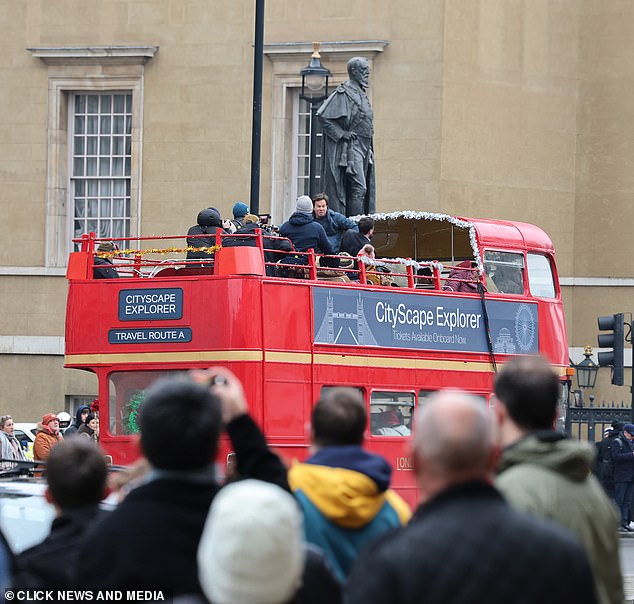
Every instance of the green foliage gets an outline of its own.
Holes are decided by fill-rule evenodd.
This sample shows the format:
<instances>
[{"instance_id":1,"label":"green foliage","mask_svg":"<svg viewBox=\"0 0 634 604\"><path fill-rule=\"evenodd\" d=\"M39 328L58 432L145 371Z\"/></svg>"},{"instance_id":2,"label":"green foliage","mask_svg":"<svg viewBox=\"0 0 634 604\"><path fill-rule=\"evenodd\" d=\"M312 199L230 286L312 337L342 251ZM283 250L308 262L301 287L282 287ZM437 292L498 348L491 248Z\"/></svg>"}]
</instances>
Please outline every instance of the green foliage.
<instances>
[{"instance_id":1,"label":"green foliage","mask_svg":"<svg viewBox=\"0 0 634 604\"><path fill-rule=\"evenodd\" d=\"M126 434L134 434L139 432L140 430L138 423L138 419L140 407L144 399L145 393L143 390L138 390L129 399L125 407L123 421L123 432Z\"/></svg>"}]
</instances>

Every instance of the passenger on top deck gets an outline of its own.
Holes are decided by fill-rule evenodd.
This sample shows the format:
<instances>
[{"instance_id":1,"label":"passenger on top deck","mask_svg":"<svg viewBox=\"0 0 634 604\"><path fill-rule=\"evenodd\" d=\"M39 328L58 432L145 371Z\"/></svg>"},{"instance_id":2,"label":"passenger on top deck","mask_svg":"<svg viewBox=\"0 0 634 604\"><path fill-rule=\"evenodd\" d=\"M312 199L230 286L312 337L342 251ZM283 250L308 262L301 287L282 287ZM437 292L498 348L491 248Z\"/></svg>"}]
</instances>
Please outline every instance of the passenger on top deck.
<instances>
[{"instance_id":1,"label":"passenger on top deck","mask_svg":"<svg viewBox=\"0 0 634 604\"><path fill-rule=\"evenodd\" d=\"M187 245L191 247L197 248L212 247L215 243L215 236L217 231L223 233L227 232L222 228L222 220L218 211L213 208L207 208L198 213L197 224L193 226L188 230L187 237ZM213 258L213 253L209 253L205 251L187 251L186 260L203 259L209 259ZM206 264L201 264L197 266L203 267ZM201 237L194 236L206 235Z\"/></svg>"},{"instance_id":2,"label":"passenger on top deck","mask_svg":"<svg viewBox=\"0 0 634 604\"><path fill-rule=\"evenodd\" d=\"M474 262L470 260L465 260L452 269L446 282L442 289L444 291L452 291L458 293L462 292L473 293L477 293L478 289L478 277L477 272L474 268Z\"/></svg>"},{"instance_id":3,"label":"passenger on top deck","mask_svg":"<svg viewBox=\"0 0 634 604\"><path fill-rule=\"evenodd\" d=\"M119 278L119 274L114 267L112 260L108 257L94 256L94 264L100 267L93 267L93 279L106 279ZM116 251L116 245L111 241L106 241L99 244L97 248L97 253L111 253Z\"/></svg>"},{"instance_id":4,"label":"passenger on top deck","mask_svg":"<svg viewBox=\"0 0 634 604\"><path fill-rule=\"evenodd\" d=\"M368 243L361 248L357 254L358 259L359 258L366 257L371 259L375 259L376 258L375 253L375 247Z\"/></svg>"},{"instance_id":5,"label":"passenger on top deck","mask_svg":"<svg viewBox=\"0 0 634 604\"><path fill-rule=\"evenodd\" d=\"M256 247L257 243L255 236L256 229L259 228L259 220L258 216L252 214L248 214L243 217L243 226L237 231L235 236L224 238L222 243L223 247L242 247L240 246Z\"/></svg>"},{"instance_id":6,"label":"passenger on top deck","mask_svg":"<svg viewBox=\"0 0 634 604\"><path fill-rule=\"evenodd\" d=\"M362 217L359 221L357 231L349 230L345 232L343 236L340 250L346 252L352 256L357 256L360 250L371 241L374 232L375 220L369 217Z\"/></svg>"},{"instance_id":7,"label":"passenger on top deck","mask_svg":"<svg viewBox=\"0 0 634 604\"><path fill-rule=\"evenodd\" d=\"M290 240L296 250L300 252L305 252L312 248L317 253L332 255L334 252L323 227L317 222L313 221L313 207L312 200L307 195L302 195L297 199L296 206L296 210L287 221L280 228L280 232L281 236L286 237ZM299 256L297 264L307 264L306 256ZM338 259L335 258L326 263L330 266L338 266Z\"/></svg>"},{"instance_id":8,"label":"passenger on top deck","mask_svg":"<svg viewBox=\"0 0 634 604\"><path fill-rule=\"evenodd\" d=\"M338 254L341 248L342 236L349 231L358 232L358 227L356 223L340 213L328 208L328 196L324 193L319 193L313 197L314 219L317 222L323 227L334 252Z\"/></svg>"},{"instance_id":9,"label":"passenger on top deck","mask_svg":"<svg viewBox=\"0 0 634 604\"><path fill-rule=\"evenodd\" d=\"M249 213L249 208L245 203L241 202L236 202L232 209L233 216L233 220L227 221L228 225L228 230L233 233L243 228L245 223L245 218ZM224 226L227 228L227 225Z\"/></svg>"}]
</instances>

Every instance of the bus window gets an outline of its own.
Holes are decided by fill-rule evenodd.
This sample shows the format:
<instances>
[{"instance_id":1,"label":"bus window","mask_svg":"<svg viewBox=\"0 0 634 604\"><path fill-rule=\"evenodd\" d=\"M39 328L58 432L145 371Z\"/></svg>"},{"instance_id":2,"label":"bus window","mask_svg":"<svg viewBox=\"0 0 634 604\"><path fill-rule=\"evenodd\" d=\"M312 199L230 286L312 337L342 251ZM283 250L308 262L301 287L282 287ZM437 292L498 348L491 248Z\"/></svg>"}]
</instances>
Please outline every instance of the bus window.
<instances>
[{"instance_id":1,"label":"bus window","mask_svg":"<svg viewBox=\"0 0 634 604\"><path fill-rule=\"evenodd\" d=\"M114 435L120 435L133 434L139 432L138 421L139 408L144 399L146 389L159 379L167 377L171 378L180 377L184 378L187 373L186 371L128 371L124 372L112 372L109 377L109 432Z\"/></svg>"},{"instance_id":2,"label":"bus window","mask_svg":"<svg viewBox=\"0 0 634 604\"><path fill-rule=\"evenodd\" d=\"M371 393L370 410L370 430L372 435L385 436L410 436L414 411L415 397L413 393L405 392L383 392L375 391Z\"/></svg>"},{"instance_id":3,"label":"bus window","mask_svg":"<svg viewBox=\"0 0 634 604\"><path fill-rule=\"evenodd\" d=\"M484 258L484 267L487 280L491 280L497 292L508 294L524 294L524 283L523 276L524 262L522 254L517 253L494 251L485 251Z\"/></svg>"},{"instance_id":4,"label":"bus window","mask_svg":"<svg viewBox=\"0 0 634 604\"><path fill-rule=\"evenodd\" d=\"M430 396L437 391L420 390L418 394L418 405L419 409L423 407L428 400ZM491 399L493 395L485 395L478 393L467 392L468 394L479 400L480 400L488 406L491 406Z\"/></svg>"},{"instance_id":5,"label":"bus window","mask_svg":"<svg viewBox=\"0 0 634 604\"><path fill-rule=\"evenodd\" d=\"M527 253L527 262L529 285L529 290L533 296L547 298L555 298L556 294L551 266L548 258L544 255L532 253Z\"/></svg>"},{"instance_id":6,"label":"bus window","mask_svg":"<svg viewBox=\"0 0 634 604\"><path fill-rule=\"evenodd\" d=\"M329 392L336 388L350 388L359 392L359 394L363 400L365 400L364 391L363 387L355 386L322 386L320 393L320 398L325 396Z\"/></svg>"}]
</instances>

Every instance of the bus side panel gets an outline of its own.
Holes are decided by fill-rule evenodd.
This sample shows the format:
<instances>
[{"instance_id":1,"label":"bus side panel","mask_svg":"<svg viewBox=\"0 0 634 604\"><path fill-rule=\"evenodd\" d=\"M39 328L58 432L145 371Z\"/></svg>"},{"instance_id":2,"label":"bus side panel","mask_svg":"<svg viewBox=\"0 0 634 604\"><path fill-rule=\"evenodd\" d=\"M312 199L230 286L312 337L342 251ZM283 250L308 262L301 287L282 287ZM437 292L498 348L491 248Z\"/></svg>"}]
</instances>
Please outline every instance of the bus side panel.
<instances>
[{"instance_id":1,"label":"bus side panel","mask_svg":"<svg viewBox=\"0 0 634 604\"><path fill-rule=\"evenodd\" d=\"M271 442L280 439L290 438L304 442L308 436L306 425L310 420L311 396L311 372L310 365L272 364L266 368L266 377L264 386L263 409L264 418L263 425L264 431Z\"/></svg>"},{"instance_id":2,"label":"bus side panel","mask_svg":"<svg viewBox=\"0 0 634 604\"><path fill-rule=\"evenodd\" d=\"M563 305L562 300L556 301L541 301L538 303L539 339L539 347L540 353L546 357L551 363L560 367L568 367L569 363L569 357L568 344ZM548 328L544 328L540 326L548 326Z\"/></svg>"},{"instance_id":3,"label":"bus side panel","mask_svg":"<svg viewBox=\"0 0 634 604\"><path fill-rule=\"evenodd\" d=\"M300 283L268 282L264 281L262 286L263 340L266 344L267 351L300 351L304 353L310 353L312 346L312 311L311 286Z\"/></svg>"},{"instance_id":4,"label":"bus side panel","mask_svg":"<svg viewBox=\"0 0 634 604\"><path fill-rule=\"evenodd\" d=\"M264 361L263 428L272 446L300 447L299 451L288 452L292 457L301 456L308 443L306 424L310 419L312 383L312 334L311 291L310 286L296 282L266 282L262 283L263 340L266 344Z\"/></svg>"}]
</instances>

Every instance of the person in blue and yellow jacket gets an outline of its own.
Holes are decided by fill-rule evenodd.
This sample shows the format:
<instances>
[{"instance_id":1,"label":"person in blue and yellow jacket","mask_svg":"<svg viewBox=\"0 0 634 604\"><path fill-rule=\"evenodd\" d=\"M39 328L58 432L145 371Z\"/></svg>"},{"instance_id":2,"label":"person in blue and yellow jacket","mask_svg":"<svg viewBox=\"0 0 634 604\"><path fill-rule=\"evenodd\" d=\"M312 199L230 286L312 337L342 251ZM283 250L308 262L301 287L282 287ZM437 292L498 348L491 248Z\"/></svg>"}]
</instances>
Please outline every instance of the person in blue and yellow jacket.
<instances>
[{"instance_id":1,"label":"person in blue and yellow jacket","mask_svg":"<svg viewBox=\"0 0 634 604\"><path fill-rule=\"evenodd\" d=\"M312 415L312 454L305 462L294 464L289 473L289 483L304 513L306 540L322 549L340 580L344 581L359 553L366 544L386 532L407 523L411 514L409 507L397 494L389 489L391 468L385 459L362 448L367 419L364 401L356 390L345 388L335 388L327 392L315 405Z\"/></svg>"}]
</instances>

